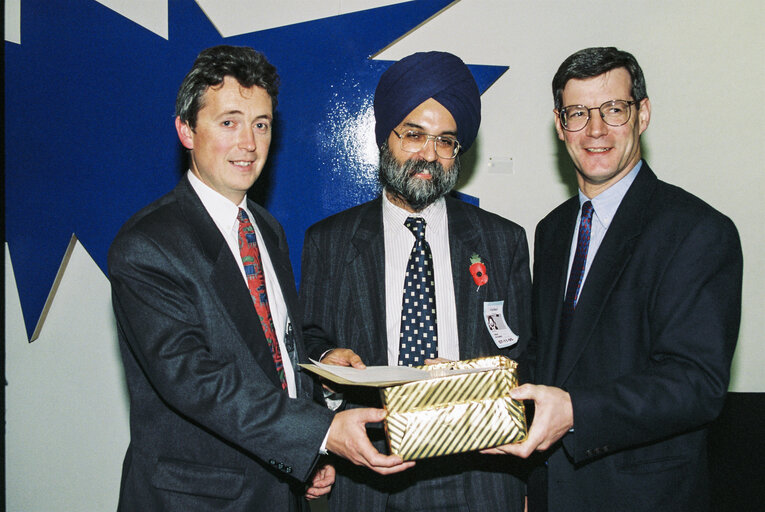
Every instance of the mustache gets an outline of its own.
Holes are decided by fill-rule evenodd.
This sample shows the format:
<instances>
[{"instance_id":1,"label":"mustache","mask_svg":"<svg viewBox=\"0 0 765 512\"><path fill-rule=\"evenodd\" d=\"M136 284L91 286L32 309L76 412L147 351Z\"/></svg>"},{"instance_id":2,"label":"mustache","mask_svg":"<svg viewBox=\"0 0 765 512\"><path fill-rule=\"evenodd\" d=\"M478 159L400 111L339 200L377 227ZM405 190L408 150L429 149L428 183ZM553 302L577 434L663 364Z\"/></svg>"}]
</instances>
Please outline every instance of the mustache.
<instances>
[{"instance_id":1,"label":"mustache","mask_svg":"<svg viewBox=\"0 0 765 512\"><path fill-rule=\"evenodd\" d=\"M411 160L404 163L403 169L409 176L413 176L422 172L423 171L428 171L433 176L439 173L444 173L446 172L441 164L435 161L431 162L423 160Z\"/></svg>"}]
</instances>

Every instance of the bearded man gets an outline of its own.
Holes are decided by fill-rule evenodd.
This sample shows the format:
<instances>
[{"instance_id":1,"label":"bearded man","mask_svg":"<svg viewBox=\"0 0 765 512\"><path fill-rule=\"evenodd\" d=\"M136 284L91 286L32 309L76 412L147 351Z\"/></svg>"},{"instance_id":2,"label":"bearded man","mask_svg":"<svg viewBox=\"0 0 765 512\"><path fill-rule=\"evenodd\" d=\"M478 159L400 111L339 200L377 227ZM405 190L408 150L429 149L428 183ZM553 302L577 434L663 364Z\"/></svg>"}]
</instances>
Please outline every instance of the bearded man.
<instances>
[{"instance_id":1,"label":"bearded man","mask_svg":"<svg viewBox=\"0 0 765 512\"><path fill-rule=\"evenodd\" d=\"M448 196L459 176L459 156L474 143L480 122L480 93L471 72L457 56L442 52L415 53L392 65L381 77L374 98L376 140L380 149L380 180L383 187L380 198L334 215L308 228L304 243L300 292L305 310L304 333L309 355L325 363L359 367L367 365L416 365L501 354L520 361L530 332L530 280L527 243L524 230L513 222ZM421 461L402 478L381 478L336 459L337 481L329 502L332 511L408 511L523 510L524 489L512 460L472 453ZM344 407L379 405L378 393L345 389ZM369 429L378 450L385 446L383 429Z\"/></svg>"}]
</instances>

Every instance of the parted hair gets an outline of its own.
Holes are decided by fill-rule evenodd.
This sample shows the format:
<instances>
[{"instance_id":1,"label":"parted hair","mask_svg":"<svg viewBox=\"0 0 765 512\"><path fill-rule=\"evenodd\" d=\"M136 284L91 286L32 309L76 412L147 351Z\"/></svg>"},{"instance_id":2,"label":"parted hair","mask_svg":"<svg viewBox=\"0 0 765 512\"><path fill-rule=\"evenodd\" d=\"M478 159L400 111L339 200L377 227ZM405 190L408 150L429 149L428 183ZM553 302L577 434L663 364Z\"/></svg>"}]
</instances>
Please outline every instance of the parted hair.
<instances>
[{"instance_id":1,"label":"parted hair","mask_svg":"<svg viewBox=\"0 0 765 512\"><path fill-rule=\"evenodd\" d=\"M597 76L617 68L625 68L631 76L631 89L632 99L638 102L638 108L640 101L647 97L646 85L643 73L635 57L631 54L613 47L594 47L581 50L568 57L560 66L553 79L552 84L555 106L558 111L562 108L562 94L567 82L572 79L585 79Z\"/></svg>"},{"instance_id":2,"label":"parted hair","mask_svg":"<svg viewBox=\"0 0 765 512\"><path fill-rule=\"evenodd\" d=\"M249 88L253 86L262 87L271 97L273 109L276 110L279 81L279 77L275 67L267 61L264 55L249 47L241 47L225 45L220 45L203 50L196 59L191 69L184 78L177 94L175 112L182 122L187 122L191 128L195 128L198 112L203 106L203 97L208 88L220 85L226 76L234 77L242 87Z\"/></svg>"}]
</instances>

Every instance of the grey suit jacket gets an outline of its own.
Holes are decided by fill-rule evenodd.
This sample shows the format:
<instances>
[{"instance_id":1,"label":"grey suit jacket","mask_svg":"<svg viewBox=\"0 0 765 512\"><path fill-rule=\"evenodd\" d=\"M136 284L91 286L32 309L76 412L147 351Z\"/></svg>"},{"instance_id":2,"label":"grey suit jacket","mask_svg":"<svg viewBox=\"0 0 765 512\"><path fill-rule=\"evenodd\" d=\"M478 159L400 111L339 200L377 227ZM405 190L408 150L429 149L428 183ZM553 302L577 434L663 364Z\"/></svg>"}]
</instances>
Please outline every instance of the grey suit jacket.
<instances>
[{"instance_id":1,"label":"grey suit jacket","mask_svg":"<svg viewBox=\"0 0 765 512\"><path fill-rule=\"evenodd\" d=\"M316 224L307 230L303 251L300 294L305 310L304 333L309 354L316 359L326 350L337 347L352 348L367 365L388 365L385 302L385 257L381 198L336 214ZM528 247L523 229L514 223L456 199L446 198L451 256L461 359L502 354L517 360L523 365L523 351L530 332L530 280L528 264ZM476 453L417 462L416 470L392 477L381 477L338 461L338 479L330 499L333 512L348 510L383 511L388 494L421 479L438 478L442 475L462 474L463 489L468 500L480 511L501 504L502 510L522 510L523 487L516 476L520 471L509 457L483 456ZM483 319L483 302L504 300L504 315L511 328L520 338L518 344L508 349L499 350L490 335ZM469 272L470 256L478 252L487 267L488 283L478 288ZM379 396L361 390L345 389L345 395L350 403L379 406ZM378 438L377 447L385 450L382 429L369 433ZM428 495L422 495L423 505L429 502Z\"/></svg>"},{"instance_id":2,"label":"grey suit jacket","mask_svg":"<svg viewBox=\"0 0 765 512\"><path fill-rule=\"evenodd\" d=\"M120 506L121 511L256 510L285 510L301 506L297 499L316 462L319 448L331 422L332 412L310 401L312 381L304 375L296 372L299 399L292 400L280 388L272 359L248 290L232 253L185 177L174 190L135 215L121 230L110 248L108 261L119 339L131 404L130 422L131 440L123 467ZM283 231L276 220L259 206L249 203L278 277L292 323L299 325L301 315ZM304 361L305 352L299 327L286 339L292 362Z\"/></svg>"},{"instance_id":3,"label":"grey suit jacket","mask_svg":"<svg viewBox=\"0 0 765 512\"><path fill-rule=\"evenodd\" d=\"M576 196L560 206L538 224L535 241L534 288L535 342L532 346L536 382L569 390L574 408L574 431L548 454L549 511L589 511L596 510L651 511L707 510L709 506L706 449L706 424L719 415L726 394L731 362L737 338L741 305L742 255L737 230L731 221L697 198L676 187L660 182L645 163L625 196L592 263L566 338L560 339L559 330L570 247L579 206ZM530 489L530 510L539 510L534 499L537 489Z\"/></svg>"}]
</instances>

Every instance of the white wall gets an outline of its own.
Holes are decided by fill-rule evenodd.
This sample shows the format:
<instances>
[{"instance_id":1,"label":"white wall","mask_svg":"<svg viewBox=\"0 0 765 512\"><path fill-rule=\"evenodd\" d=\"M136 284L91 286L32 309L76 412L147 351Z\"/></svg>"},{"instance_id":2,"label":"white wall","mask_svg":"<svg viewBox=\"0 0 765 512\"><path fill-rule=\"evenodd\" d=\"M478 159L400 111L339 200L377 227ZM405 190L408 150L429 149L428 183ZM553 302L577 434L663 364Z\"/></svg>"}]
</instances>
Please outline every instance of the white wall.
<instances>
[{"instance_id":1,"label":"white wall","mask_svg":"<svg viewBox=\"0 0 765 512\"><path fill-rule=\"evenodd\" d=\"M643 66L653 107L651 124L642 141L650 164L661 178L688 189L731 217L740 229L745 259L744 313L731 390L765 392L765 350L761 341L765 326L765 268L765 236L760 226L765 219L763 162L765 158L762 106L765 78L765 17L762 0L676 2L583 0L577 2L485 0L461 0L381 54L380 59L396 59L418 50L441 49L459 54L467 63L509 65L509 71L483 96L483 124L472 158L476 165L461 190L481 198L482 206L523 224L531 239L536 221L570 194L558 169L570 181L573 172L554 135L550 81L560 62L572 52L591 45L613 45L632 52ZM38 341L28 344L6 248L6 390L7 412L6 462L7 510L107 510L115 508L121 460L128 441L127 410L107 279L78 244ZM488 159L512 159L512 174L492 174ZM216 27L232 21L215 18ZM390 2L366 2L369 7Z\"/></svg>"},{"instance_id":2,"label":"white wall","mask_svg":"<svg viewBox=\"0 0 765 512\"><path fill-rule=\"evenodd\" d=\"M765 348L762 343L765 326L765 244L765 116L760 114L765 95L765 4L760 0L735 1L641 1L621 2L589 0L574 2L544 1L462 0L385 52L379 58L395 60L418 50L443 49L461 56L468 63L507 65L511 68L483 96L483 120L479 134L475 170L460 190L481 198L481 206L522 224L532 244L536 221L573 193L560 178L574 179L565 149L558 143L554 131L551 80L560 63L573 52L589 46L615 46L635 54L644 72L652 105L652 120L643 138L644 155L658 176L700 197L733 219L739 229L744 253L743 316L730 389L741 392L765 392ZM511 159L513 174L492 174L488 161Z\"/></svg>"},{"instance_id":3,"label":"white wall","mask_svg":"<svg viewBox=\"0 0 765 512\"><path fill-rule=\"evenodd\" d=\"M79 243L73 253L40 337L32 343L28 343L8 250L6 245L5 317L6 327L6 505L8 511L96 511L115 510L120 481L121 462L129 441L127 397L118 350L115 324L111 310L109 282Z\"/></svg>"}]
</instances>

